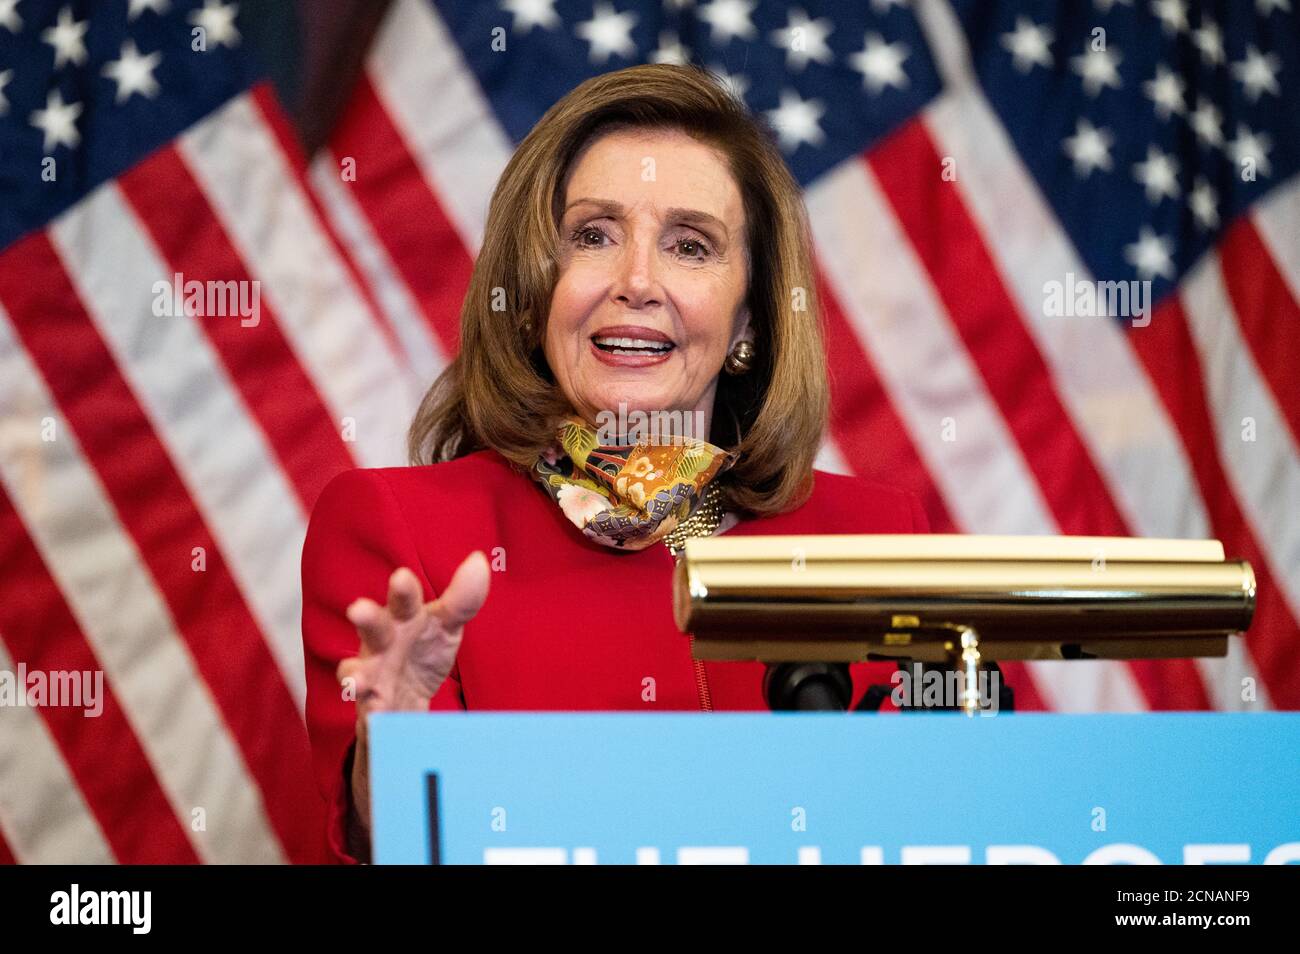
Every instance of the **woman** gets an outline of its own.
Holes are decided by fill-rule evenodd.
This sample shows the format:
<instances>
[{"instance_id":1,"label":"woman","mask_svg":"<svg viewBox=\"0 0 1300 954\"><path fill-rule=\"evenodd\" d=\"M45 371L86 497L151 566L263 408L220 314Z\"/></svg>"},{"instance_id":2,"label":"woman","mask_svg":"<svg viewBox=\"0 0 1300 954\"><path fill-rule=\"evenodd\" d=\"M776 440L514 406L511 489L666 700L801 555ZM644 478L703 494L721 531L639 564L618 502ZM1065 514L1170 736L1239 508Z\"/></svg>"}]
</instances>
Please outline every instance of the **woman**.
<instances>
[{"instance_id":1,"label":"woman","mask_svg":"<svg viewBox=\"0 0 1300 954\"><path fill-rule=\"evenodd\" d=\"M671 619L673 555L687 536L710 534L917 532L926 529L919 503L906 492L812 470L827 417L828 391L805 215L797 185L762 129L710 75L696 68L649 64L595 77L555 104L520 145L497 186L462 315L462 351L426 395L410 431L411 467L344 472L329 483L313 511L303 554L307 716L318 779L330 804L329 847L337 861L367 857L369 819L365 716L370 711L436 709L608 710L762 709L762 664L699 663ZM693 432L635 440L627 426L652 412ZM854 666L855 698L865 689L867 669Z\"/></svg>"}]
</instances>

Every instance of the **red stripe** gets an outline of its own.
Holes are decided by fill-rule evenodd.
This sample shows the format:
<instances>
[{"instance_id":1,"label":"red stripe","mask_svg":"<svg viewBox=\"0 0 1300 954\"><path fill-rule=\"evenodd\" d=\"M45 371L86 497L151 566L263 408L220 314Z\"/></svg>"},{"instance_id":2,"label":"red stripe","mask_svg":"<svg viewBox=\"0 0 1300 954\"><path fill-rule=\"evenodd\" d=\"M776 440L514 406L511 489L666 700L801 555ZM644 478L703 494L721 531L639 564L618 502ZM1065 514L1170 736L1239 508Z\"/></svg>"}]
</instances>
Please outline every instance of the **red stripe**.
<instances>
[{"instance_id":1,"label":"red stripe","mask_svg":"<svg viewBox=\"0 0 1300 954\"><path fill-rule=\"evenodd\" d=\"M868 154L868 163L936 290L1026 460L1061 531L1071 535L1129 535L1131 531L1057 393L1052 374L1025 325L1023 317L955 185L939 176L942 160L923 122L919 119L901 128ZM1129 662L1150 707L1157 709L1207 709L1211 704L1195 665L1187 660Z\"/></svg>"},{"instance_id":2,"label":"red stripe","mask_svg":"<svg viewBox=\"0 0 1300 954\"><path fill-rule=\"evenodd\" d=\"M37 710L45 722L118 862L129 864L170 864L198 862L197 856L139 744L110 685L104 681L101 715L88 718L81 709L46 705ZM0 483L0 634L15 664L25 663L29 671L99 672L103 670L3 487Z\"/></svg>"},{"instance_id":3,"label":"red stripe","mask_svg":"<svg viewBox=\"0 0 1300 954\"><path fill-rule=\"evenodd\" d=\"M908 489L920 496L933 532L953 532L955 523L938 488L912 442L906 427L896 411L875 370L873 360L854 332L824 274L818 271L818 293L825 333L828 368L832 392L831 431L846 460L855 474Z\"/></svg>"},{"instance_id":4,"label":"red stripe","mask_svg":"<svg viewBox=\"0 0 1300 954\"><path fill-rule=\"evenodd\" d=\"M369 79L363 75L357 84L349 107L331 139L331 150L339 159L350 158L356 162L356 180L346 183L447 354L454 355L459 347L459 314L474 266L472 257L433 194L397 128L392 124Z\"/></svg>"},{"instance_id":5,"label":"red stripe","mask_svg":"<svg viewBox=\"0 0 1300 954\"><path fill-rule=\"evenodd\" d=\"M960 531L929 471L921 459L874 368L874 362L855 333L825 275L818 270L818 296L824 326L832 396L831 431L846 462L855 474L906 488L920 496L932 532L949 533ZM1023 662L1000 663L1006 684L1015 689L1017 711L1044 711L1048 708ZM891 670L887 668L878 673L872 672L870 681L888 683Z\"/></svg>"},{"instance_id":6,"label":"red stripe","mask_svg":"<svg viewBox=\"0 0 1300 954\"><path fill-rule=\"evenodd\" d=\"M306 731L276 663L226 565L221 551L189 498L186 487L70 283L65 270L46 234L39 231L14 244L0 258L0 295L29 354L39 368L153 576L192 655L261 790L270 822L293 860L317 859L324 809L311 782L311 763ZM191 571L191 548L202 547L207 553L206 572Z\"/></svg>"},{"instance_id":7,"label":"red stripe","mask_svg":"<svg viewBox=\"0 0 1300 954\"><path fill-rule=\"evenodd\" d=\"M303 197L311 207L317 223L348 272L352 284L366 303L370 316L401 361L405 361L406 357L395 334L356 263L333 229L314 188L309 181L307 158L293 126L285 114L270 83L262 83L252 89L253 102L288 162Z\"/></svg>"},{"instance_id":8,"label":"red stripe","mask_svg":"<svg viewBox=\"0 0 1300 954\"><path fill-rule=\"evenodd\" d=\"M192 322L206 334L303 503L304 513L309 513L326 481L339 472L356 466L313 383L296 358L279 325L274 310L263 295L259 324L245 328L238 317L221 316L194 318ZM252 278L226 232L219 223L200 188L174 148L166 146L118 179L121 189L173 272L183 273L184 280L252 282Z\"/></svg>"},{"instance_id":9,"label":"red stripe","mask_svg":"<svg viewBox=\"0 0 1300 954\"><path fill-rule=\"evenodd\" d=\"M1237 316L1238 323L1253 357L1274 395L1278 408L1290 427L1292 439L1300 442L1300 338L1300 308L1250 217L1241 217L1225 234L1219 247L1224 284Z\"/></svg>"},{"instance_id":10,"label":"red stripe","mask_svg":"<svg viewBox=\"0 0 1300 954\"><path fill-rule=\"evenodd\" d=\"M0 865L14 865L18 863L16 858L4 837L2 831L0 831Z\"/></svg>"},{"instance_id":11,"label":"red stripe","mask_svg":"<svg viewBox=\"0 0 1300 954\"><path fill-rule=\"evenodd\" d=\"M1179 433L1208 512L1212 530L1230 555L1250 561L1257 579L1257 604L1253 623L1246 636L1247 648L1276 708L1300 709L1300 626L1271 575L1259 543L1238 506L1224 468L1214 432L1202 368L1180 300L1172 296L1155 309L1148 327L1132 329L1131 340Z\"/></svg>"}]
</instances>

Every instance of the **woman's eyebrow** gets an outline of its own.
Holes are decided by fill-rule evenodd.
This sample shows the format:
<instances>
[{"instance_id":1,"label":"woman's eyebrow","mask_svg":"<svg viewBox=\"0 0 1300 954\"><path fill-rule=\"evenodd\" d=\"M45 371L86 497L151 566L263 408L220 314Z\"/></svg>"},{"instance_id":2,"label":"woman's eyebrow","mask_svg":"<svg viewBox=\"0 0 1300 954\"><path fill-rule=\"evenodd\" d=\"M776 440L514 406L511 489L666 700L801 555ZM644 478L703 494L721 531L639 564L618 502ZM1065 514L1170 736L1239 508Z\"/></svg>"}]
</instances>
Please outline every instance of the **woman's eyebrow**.
<instances>
[{"instance_id":1,"label":"woman's eyebrow","mask_svg":"<svg viewBox=\"0 0 1300 954\"><path fill-rule=\"evenodd\" d=\"M667 218L684 223L710 226L719 231L724 239L729 239L729 230L723 221L710 213L694 209L674 207L666 210ZM567 205L564 211L565 215L576 206L583 205L593 206L605 213L613 215L622 215L625 211L624 204L613 200L584 197L573 200Z\"/></svg>"}]
</instances>

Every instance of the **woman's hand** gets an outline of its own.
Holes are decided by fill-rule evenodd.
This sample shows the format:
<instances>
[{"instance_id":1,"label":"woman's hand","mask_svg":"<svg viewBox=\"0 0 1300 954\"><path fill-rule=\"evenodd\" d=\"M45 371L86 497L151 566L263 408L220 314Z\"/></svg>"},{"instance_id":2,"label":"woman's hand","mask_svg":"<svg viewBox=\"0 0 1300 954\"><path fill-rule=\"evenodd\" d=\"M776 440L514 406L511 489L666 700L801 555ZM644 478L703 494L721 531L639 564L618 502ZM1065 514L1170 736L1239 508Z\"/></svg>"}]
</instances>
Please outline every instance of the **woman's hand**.
<instances>
[{"instance_id":1,"label":"woman's hand","mask_svg":"<svg viewBox=\"0 0 1300 954\"><path fill-rule=\"evenodd\" d=\"M465 625L478 612L486 598L491 574L485 554L477 550L463 561L438 599L425 603L419 581L411 570L402 566L390 576L386 607L364 597L347 607L347 617L357 629L361 640L360 655L342 660L335 673L341 684L352 687L357 706L357 745L353 763L352 786L356 819L367 833L369 829L368 753L365 716L374 711L423 711L452 671Z\"/></svg>"},{"instance_id":2,"label":"woman's hand","mask_svg":"<svg viewBox=\"0 0 1300 954\"><path fill-rule=\"evenodd\" d=\"M488 591L490 572L485 555L478 550L463 561L439 599L424 603L419 581L412 571L402 566L391 575L386 607L362 597L347 608L347 617L356 627L361 639L360 655L341 661L336 674L342 684L351 679L359 715L375 711L423 711L451 672L460 644L464 625L480 610Z\"/></svg>"}]
</instances>

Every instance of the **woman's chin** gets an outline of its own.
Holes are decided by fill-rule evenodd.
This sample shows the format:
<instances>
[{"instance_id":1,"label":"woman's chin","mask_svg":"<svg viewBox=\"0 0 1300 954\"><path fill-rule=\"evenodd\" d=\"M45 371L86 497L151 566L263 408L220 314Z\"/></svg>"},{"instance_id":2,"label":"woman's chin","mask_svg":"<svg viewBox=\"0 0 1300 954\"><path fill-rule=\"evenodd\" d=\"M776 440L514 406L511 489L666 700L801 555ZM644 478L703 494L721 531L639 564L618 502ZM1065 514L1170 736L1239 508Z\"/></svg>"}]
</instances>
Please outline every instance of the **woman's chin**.
<instances>
[{"instance_id":1,"label":"woman's chin","mask_svg":"<svg viewBox=\"0 0 1300 954\"><path fill-rule=\"evenodd\" d=\"M659 391L647 391L631 388L611 389L600 394L596 400L587 401L596 413L628 414L634 411L645 413L668 411L679 409L682 405L674 401L672 397Z\"/></svg>"}]
</instances>

